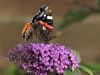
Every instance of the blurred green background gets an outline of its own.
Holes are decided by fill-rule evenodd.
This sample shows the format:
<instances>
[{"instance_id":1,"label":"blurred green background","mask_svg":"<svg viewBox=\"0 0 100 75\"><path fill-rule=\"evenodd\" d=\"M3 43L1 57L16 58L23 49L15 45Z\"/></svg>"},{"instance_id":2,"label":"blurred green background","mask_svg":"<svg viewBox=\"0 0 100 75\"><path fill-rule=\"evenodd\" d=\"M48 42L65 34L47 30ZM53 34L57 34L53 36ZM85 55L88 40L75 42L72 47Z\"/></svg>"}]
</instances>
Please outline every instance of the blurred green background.
<instances>
[{"instance_id":1,"label":"blurred green background","mask_svg":"<svg viewBox=\"0 0 100 75\"><path fill-rule=\"evenodd\" d=\"M2 75L2 72L6 72L4 71L9 68L13 63L14 62L10 62L8 58L6 57L5 53L6 51L20 43L24 43L24 39L21 38L21 33L22 29L27 22L31 21L31 19L38 10L41 4L44 4L49 5L53 12L54 22L55 31L54 29L54 35L58 37L54 39L53 42L60 43L66 45L66 47L69 47L79 52L81 56L82 61L81 62L85 64L95 64L93 66L96 65L96 69L98 69L98 72L100 72L100 33L100 0L0 0L0 75ZM90 66L92 65L88 65L86 66L92 67ZM96 64L97 62L98 64L97 66ZM91 68L94 69L95 69L95 68ZM11 75L10 73L9 75ZM12 75L14 75L13 73Z\"/></svg>"}]
</instances>

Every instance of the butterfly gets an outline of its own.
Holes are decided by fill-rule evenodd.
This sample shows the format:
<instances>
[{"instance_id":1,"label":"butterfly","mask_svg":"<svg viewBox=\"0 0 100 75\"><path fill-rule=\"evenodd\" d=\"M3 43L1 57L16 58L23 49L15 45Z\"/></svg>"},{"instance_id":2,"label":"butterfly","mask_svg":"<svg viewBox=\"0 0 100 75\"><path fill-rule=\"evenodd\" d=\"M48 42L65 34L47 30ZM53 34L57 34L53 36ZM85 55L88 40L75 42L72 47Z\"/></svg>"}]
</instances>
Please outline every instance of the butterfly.
<instances>
[{"instance_id":1,"label":"butterfly","mask_svg":"<svg viewBox=\"0 0 100 75\"><path fill-rule=\"evenodd\" d=\"M47 43L52 40L52 37L53 27L49 25L45 22L41 21L37 21L39 22L31 23L27 23L24 27L22 31L22 36L25 40L26 43L28 41L33 42L37 42L39 43L44 42L42 43Z\"/></svg>"}]
</instances>

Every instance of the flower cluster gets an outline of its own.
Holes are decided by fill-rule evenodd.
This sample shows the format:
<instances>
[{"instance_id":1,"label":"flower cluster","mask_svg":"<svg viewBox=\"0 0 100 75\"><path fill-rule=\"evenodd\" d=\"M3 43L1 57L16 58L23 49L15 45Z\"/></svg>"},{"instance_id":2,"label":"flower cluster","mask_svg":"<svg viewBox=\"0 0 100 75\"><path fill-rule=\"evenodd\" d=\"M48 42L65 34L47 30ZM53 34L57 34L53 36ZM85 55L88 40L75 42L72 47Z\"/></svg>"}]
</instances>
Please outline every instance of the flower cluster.
<instances>
[{"instance_id":1,"label":"flower cluster","mask_svg":"<svg viewBox=\"0 0 100 75\"><path fill-rule=\"evenodd\" d=\"M65 48L65 46L57 44L47 44L39 43L41 44L37 43L38 44L34 43L29 44L21 45L23 44L16 45L18 46L12 49L8 52L8 56L11 60L16 62L17 63L25 70L29 73L34 73L36 75L48 75L49 72L56 72L59 74L57 75L62 74L63 74L65 70L70 68L74 69L78 67L79 67L79 63L78 58L75 54L75 53L72 52L70 48Z\"/></svg>"}]
</instances>

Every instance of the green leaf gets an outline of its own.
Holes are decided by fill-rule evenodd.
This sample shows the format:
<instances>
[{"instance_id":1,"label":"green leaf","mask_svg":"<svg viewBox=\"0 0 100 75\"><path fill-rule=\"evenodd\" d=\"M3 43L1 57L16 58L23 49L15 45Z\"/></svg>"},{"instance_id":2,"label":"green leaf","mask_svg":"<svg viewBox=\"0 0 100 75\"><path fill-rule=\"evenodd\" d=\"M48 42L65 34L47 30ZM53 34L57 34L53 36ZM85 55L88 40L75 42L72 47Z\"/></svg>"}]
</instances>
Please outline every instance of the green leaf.
<instances>
[{"instance_id":1,"label":"green leaf","mask_svg":"<svg viewBox=\"0 0 100 75\"><path fill-rule=\"evenodd\" d=\"M100 63L92 63L90 64L89 64L84 65L88 67L95 73L100 72Z\"/></svg>"},{"instance_id":2,"label":"green leaf","mask_svg":"<svg viewBox=\"0 0 100 75\"><path fill-rule=\"evenodd\" d=\"M68 70L64 72L64 75L79 75L80 73L80 71L78 69L74 71Z\"/></svg>"},{"instance_id":3,"label":"green leaf","mask_svg":"<svg viewBox=\"0 0 100 75\"><path fill-rule=\"evenodd\" d=\"M6 69L3 73L3 75L26 75L24 72L20 70L17 66L13 65L10 66L10 67Z\"/></svg>"},{"instance_id":4,"label":"green leaf","mask_svg":"<svg viewBox=\"0 0 100 75\"><path fill-rule=\"evenodd\" d=\"M80 65L80 69L82 70L90 75L94 75L92 71L92 70L85 66Z\"/></svg>"}]
</instances>

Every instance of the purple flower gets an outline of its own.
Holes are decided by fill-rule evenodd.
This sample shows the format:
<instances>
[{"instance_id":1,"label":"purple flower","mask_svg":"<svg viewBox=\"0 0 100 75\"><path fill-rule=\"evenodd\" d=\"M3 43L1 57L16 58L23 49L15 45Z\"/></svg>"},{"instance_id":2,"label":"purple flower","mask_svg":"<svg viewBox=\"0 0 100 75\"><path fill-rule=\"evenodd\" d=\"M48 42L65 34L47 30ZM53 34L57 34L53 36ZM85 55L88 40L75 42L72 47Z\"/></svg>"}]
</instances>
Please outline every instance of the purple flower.
<instances>
[{"instance_id":1,"label":"purple flower","mask_svg":"<svg viewBox=\"0 0 100 75\"><path fill-rule=\"evenodd\" d=\"M34 43L30 43L32 44L27 44L23 45L21 44L17 45L17 47L12 49L8 52L8 56L11 60L16 62L18 64L25 70L29 73L34 73L36 75L48 75L49 72L55 72L55 71L59 74L63 74L66 69L72 68L73 70L78 67L79 67L79 63L78 58L75 54L75 53L72 52L70 48L64 48L66 47L58 44L52 44L36 43L38 44Z\"/></svg>"}]
</instances>

